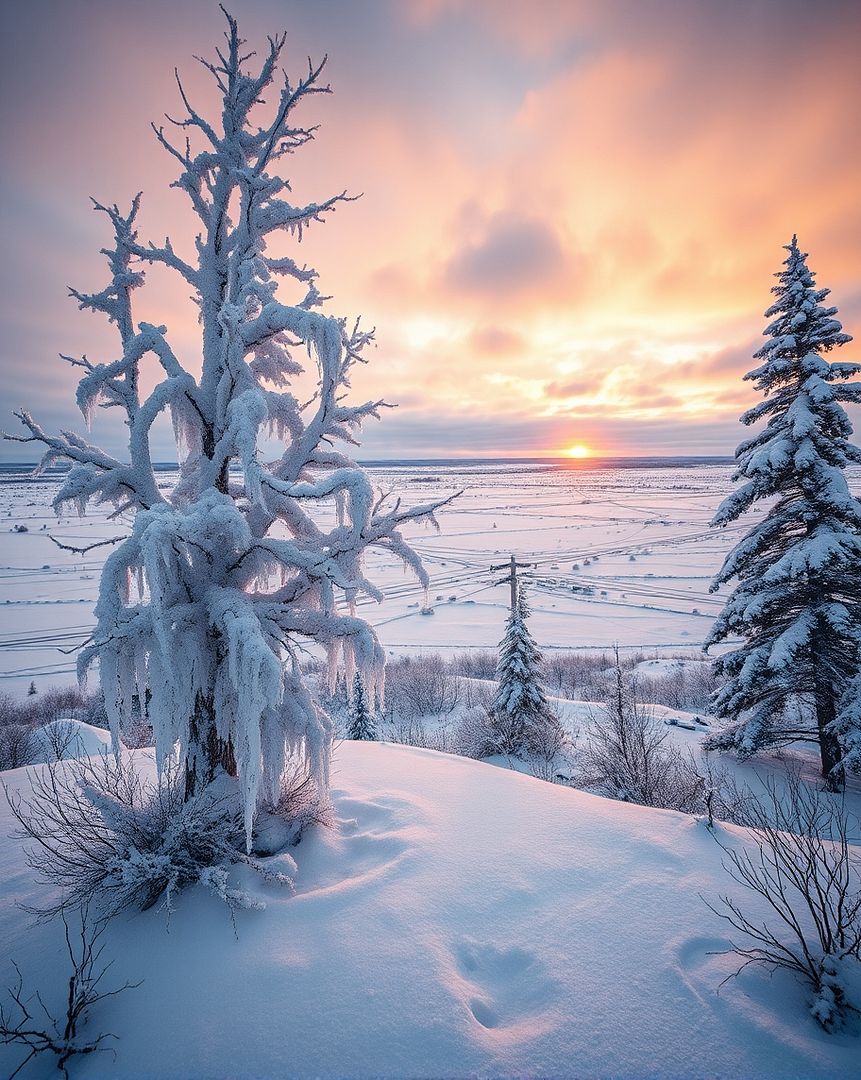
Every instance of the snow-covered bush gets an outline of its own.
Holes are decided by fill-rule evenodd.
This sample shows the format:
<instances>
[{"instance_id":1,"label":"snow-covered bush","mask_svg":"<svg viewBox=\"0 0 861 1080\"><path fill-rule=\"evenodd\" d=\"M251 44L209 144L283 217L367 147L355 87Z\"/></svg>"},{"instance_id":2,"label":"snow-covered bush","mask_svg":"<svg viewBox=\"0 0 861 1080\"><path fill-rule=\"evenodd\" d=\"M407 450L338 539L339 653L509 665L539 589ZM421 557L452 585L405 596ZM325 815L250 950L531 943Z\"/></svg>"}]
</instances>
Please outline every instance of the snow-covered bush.
<instances>
[{"instance_id":1,"label":"snow-covered bush","mask_svg":"<svg viewBox=\"0 0 861 1080\"><path fill-rule=\"evenodd\" d=\"M103 406L121 411L129 431L126 460L105 452L74 433L48 434L27 411L16 414L28 431L16 441L44 444L43 468L60 460L72 464L54 506L112 503L117 514L133 516L132 531L107 558L102 575L93 640L78 658L81 677L97 661L108 717L116 739L132 717L134 700L146 700L159 766L179 748L184 784L182 800L194 802L221 773L238 778L246 845L250 849L258 799L276 801L287 757L302 757L321 790L327 786L332 734L330 721L311 698L300 664L306 640L321 646L327 655L329 681L359 669L370 697L382 697L384 655L371 625L355 613L358 596L382 597L364 573L364 554L373 545L400 559L426 584L421 561L399 532L403 522L432 519L436 504L405 509L375 494L368 476L346 453L366 419L378 416L384 402L347 403L351 372L373 337L356 323L324 314L315 270L296 261L290 245L345 201L345 194L297 207L278 167L312 138L314 129L297 124L295 109L313 95L330 91L320 80L322 63L293 83L279 68L286 35L272 37L261 61L244 44L229 14L225 44L206 67L221 97L221 108L211 121L196 111L179 83L182 108L176 143L158 126L156 139L179 166L175 186L187 197L197 235L194 251L185 257L167 240L158 245L138 241L139 195L125 214L116 205L96 205L113 227L113 244L105 249L111 278L100 292L71 292L81 308L107 316L119 335L120 356L103 362L71 358L83 372L76 398L87 423ZM173 275L179 288L190 292L200 318L200 376L185 368L171 346L166 326L136 321L133 300L152 264ZM159 486L152 466L150 436L162 412L172 417L181 479L169 494ZM276 299L280 281L297 290L292 304ZM326 507L333 509L334 526L322 527ZM267 462L263 453L273 441L280 451ZM147 364L159 374L152 386Z\"/></svg>"},{"instance_id":2,"label":"snow-covered bush","mask_svg":"<svg viewBox=\"0 0 861 1080\"><path fill-rule=\"evenodd\" d=\"M175 896L183 889L198 882L213 891L232 909L262 906L254 898L226 884L230 865L246 864L267 881L291 887L292 879L281 870L274 870L247 854L243 808L237 787L226 776L186 799L184 772L175 758L166 760L158 781L144 779L129 755L105 755L51 763L32 770L28 795L6 792L7 800L20 827L20 836L29 842L28 863L40 877L61 890L60 897L42 913L55 915L68 905L96 904L102 914L113 915L127 908L148 909L162 898L169 916ZM272 818L281 807L291 808L290 798L282 791L267 813L266 855L271 852ZM286 820L281 831L286 842L295 842L295 822ZM296 864L285 854L279 860L289 869Z\"/></svg>"},{"instance_id":3,"label":"snow-covered bush","mask_svg":"<svg viewBox=\"0 0 861 1080\"><path fill-rule=\"evenodd\" d=\"M724 867L734 881L766 901L768 915L763 921L746 913L738 901L725 895L709 908L747 938L746 943L733 943L733 951L747 963L760 963L773 970L783 968L801 976L812 990L811 1013L826 1030L838 1029L850 1013L858 1013L861 1002L853 998L850 986L861 982L861 854L848 837L858 835L859 822L849 820L843 804L791 772L783 783L770 776L764 783L764 797L747 801L747 825L752 831L755 848L736 849L715 836L724 852Z\"/></svg>"},{"instance_id":4,"label":"snow-covered bush","mask_svg":"<svg viewBox=\"0 0 861 1080\"><path fill-rule=\"evenodd\" d=\"M801 739L818 743L823 777L835 790L844 786L844 757L853 750L850 762L861 763L861 716L854 692L846 693L861 664L861 502L850 493L844 471L849 464L861 462L861 450L849 441L853 429L842 403L861 402L861 383L847 381L861 371L857 363L830 362L825 355L852 340L835 317L836 308L822 304L830 290L819 289L794 236L768 311L767 341L754 355L762 363L745 376L765 398L740 417L748 425L767 419L766 427L737 447L735 479L745 482L720 505L712 524L724 527L764 500L768 510L728 555L711 591L735 579L737 584L710 633L705 646L741 638L743 643L715 659L715 668L724 681L714 697L715 712L729 723L708 742L713 749L734 749L747 757L762 748Z\"/></svg>"}]
</instances>

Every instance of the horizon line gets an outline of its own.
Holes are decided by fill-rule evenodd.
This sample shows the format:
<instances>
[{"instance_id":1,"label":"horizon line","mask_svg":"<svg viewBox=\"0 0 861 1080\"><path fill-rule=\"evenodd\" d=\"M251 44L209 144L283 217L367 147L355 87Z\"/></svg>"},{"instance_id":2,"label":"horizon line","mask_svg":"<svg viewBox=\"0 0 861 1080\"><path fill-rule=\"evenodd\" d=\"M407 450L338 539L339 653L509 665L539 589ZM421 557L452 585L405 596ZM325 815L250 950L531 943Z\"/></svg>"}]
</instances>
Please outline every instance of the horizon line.
<instances>
[{"instance_id":1,"label":"horizon line","mask_svg":"<svg viewBox=\"0 0 861 1080\"><path fill-rule=\"evenodd\" d=\"M444 463L448 464L485 462L492 463L552 464L557 463L584 467L591 462L652 461L731 462L735 460L734 454L667 454L643 453L618 455L612 454L594 454L582 457L573 457L565 455L542 456L528 455L470 455L398 457L355 458L356 464L367 466L380 465ZM39 461L0 461L0 468L37 468ZM168 460L152 462L154 468L179 468L179 462ZM66 463L59 461L47 467L46 472L64 468Z\"/></svg>"}]
</instances>

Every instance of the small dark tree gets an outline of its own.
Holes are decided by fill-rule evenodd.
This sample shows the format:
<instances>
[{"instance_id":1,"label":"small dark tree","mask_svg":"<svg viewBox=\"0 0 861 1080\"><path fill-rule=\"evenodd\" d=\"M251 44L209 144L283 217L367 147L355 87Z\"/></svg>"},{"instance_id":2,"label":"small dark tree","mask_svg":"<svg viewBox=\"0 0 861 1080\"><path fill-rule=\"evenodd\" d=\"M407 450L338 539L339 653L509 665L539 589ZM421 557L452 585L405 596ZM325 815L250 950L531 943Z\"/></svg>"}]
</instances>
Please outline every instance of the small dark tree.
<instances>
[{"instance_id":1,"label":"small dark tree","mask_svg":"<svg viewBox=\"0 0 861 1080\"><path fill-rule=\"evenodd\" d=\"M520 754L529 752L531 729L542 722L549 712L547 700L542 681L542 656L529 631L526 621L530 611L521 587L517 602L507 621L505 635L500 644L497 668L497 689L492 708L493 723L500 748L506 753Z\"/></svg>"},{"instance_id":2,"label":"small dark tree","mask_svg":"<svg viewBox=\"0 0 861 1080\"><path fill-rule=\"evenodd\" d=\"M28 690L28 696L33 696L37 694L37 689L35 683L35 681L31 681Z\"/></svg>"},{"instance_id":3,"label":"small dark tree","mask_svg":"<svg viewBox=\"0 0 861 1080\"><path fill-rule=\"evenodd\" d=\"M353 694L350 710L350 717L348 729L348 737L353 740L375 740L375 731L373 721L368 705L366 691L360 675L357 671L354 677Z\"/></svg>"},{"instance_id":4,"label":"small dark tree","mask_svg":"<svg viewBox=\"0 0 861 1080\"><path fill-rule=\"evenodd\" d=\"M837 309L821 304L830 290L818 288L794 236L768 311L767 343L754 355L763 363L745 376L766 398L740 418L747 425L767 418L766 428L737 448L737 478L747 481L720 505L712 524L726 527L763 498L771 501L766 515L730 553L712 587L712 592L735 577L739 582L707 639L706 647L740 636L744 643L716 660L716 670L726 680L714 697L715 711L731 723L707 742L712 749L735 748L745 755L799 738L819 743L822 775L833 790L842 787L846 736L853 723L850 714L838 717L838 702L859 666L859 627L861 623L861 503L849 493L843 469L851 462L861 462L861 451L848 441L853 428L840 402L861 402L861 384L845 381L861 370L858 364L829 362L821 355L851 340L834 317Z\"/></svg>"}]
</instances>

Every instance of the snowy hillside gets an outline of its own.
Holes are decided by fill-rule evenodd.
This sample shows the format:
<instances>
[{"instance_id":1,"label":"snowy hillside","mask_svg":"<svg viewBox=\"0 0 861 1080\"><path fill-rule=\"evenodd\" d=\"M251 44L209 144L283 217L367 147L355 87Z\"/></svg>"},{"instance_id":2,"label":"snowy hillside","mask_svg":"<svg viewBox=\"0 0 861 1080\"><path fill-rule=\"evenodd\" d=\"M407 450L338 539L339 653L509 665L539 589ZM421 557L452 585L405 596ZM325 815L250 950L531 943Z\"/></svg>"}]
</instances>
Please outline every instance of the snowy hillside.
<instances>
[{"instance_id":1,"label":"snowy hillside","mask_svg":"<svg viewBox=\"0 0 861 1080\"><path fill-rule=\"evenodd\" d=\"M91 1026L117 1033L116 1058L103 1053L77 1062L75 1076L104 1078L507 1076L742 1077L850 1075L857 1065L858 1041L849 1034L825 1035L808 1014L805 990L786 975L749 970L717 991L733 967L722 925L700 900L733 887L720 867L720 850L706 828L692 817L605 800L465 759L383 743L343 743L332 770L337 827L310 833L294 852L299 868L295 897L250 879L244 885L268 904L264 912L238 912L235 936L225 907L199 887L180 896L168 930L162 910L124 916L110 925L106 956L116 960L107 981L144 980L142 985L100 1005ZM0 835L2 978L8 980L14 956L30 985L46 987L49 1005L64 994L60 926L36 923L14 902L37 903L46 896L25 863L4 803ZM26 790L27 768L5 775L11 787ZM8 1075L19 1059L2 1050L0 1073ZM54 1068L43 1062L20 1075L47 1076ZM725 829L724 839L743 841L742 830Z\"/></svg>"}]
</instances>

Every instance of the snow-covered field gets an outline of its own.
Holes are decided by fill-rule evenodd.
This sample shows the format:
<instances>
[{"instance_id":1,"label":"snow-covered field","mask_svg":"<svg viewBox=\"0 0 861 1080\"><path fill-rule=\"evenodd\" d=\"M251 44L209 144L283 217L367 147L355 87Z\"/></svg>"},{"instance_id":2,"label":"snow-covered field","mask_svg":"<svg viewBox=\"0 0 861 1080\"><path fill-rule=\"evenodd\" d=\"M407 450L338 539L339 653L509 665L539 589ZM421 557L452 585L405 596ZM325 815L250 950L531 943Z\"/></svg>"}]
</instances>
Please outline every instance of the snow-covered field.
<instances>
[{"instance_id":1,"label":"snow-covered field","mask_svg":"<svg viewBox=\"0 0 861 1080\"><path fill-rule=\"evenodd\" d=\"M721 849L703 823L692 816L614 801L465 758L390 743L339 743L333 765L334 828L312 828L291 853L298 866L295 894L264 882L245 867L231 870L232 880L267 908L235 915L201 885L180 893L168 927L163 908L122 914L106 930L107 987L142 982L94 1009L89 1030L116 1034L115 1050L75 1061L73 1075L83 1078L336 1077L839 1077L857 1071L857 1032L826 1035L810 1016L807 989L788 974L751 968L723 984L735 967L724 925L703 901L740 893L721 867ZM696 654L722 601L707 586L742 527L712 532L707 524L730 484L730 465L561 467L487 464L375 466L374 481L413 504L462 490L462 496L440 513L441 532L412 531L432 578L427 615L421 588L384 557L371 553L370 576L384 587L385 602L364 608L389 653L496 647L508 609L508 588L490 568L513 553L529 567L532 631L545 650L622 646ZM74 650L90 630L104 547L83 556L58 548L50 538L81 546L121 534L129 524L99 514L56 521L48 506L58 480L33 480L9 470L0 474L0 612L0 687L21 694L32 679L42 685L73 680ZM61 1011L68 971L60 921L38 921L25 909L50 904L54 895L30 867L6 802L0 798L0 978L12 977L15 960L28 987L41 990L49 1009ZM817 754L808 746L743 765L727 757L726 765L740 783L792 767L817 784ZM702 764L703 726L689 714L655 706L673 742ZM557 699L552 703L572 735L589 724L595 704ZM107 734L78 723L73 753L97 753ZM654 657L636 664L643 677L660 677L681 661ZM11 791L27 792L31 766L2 774ZM723 844L751 843L744 829L718 826ZM13 1072L21 1054L0 1046L0 1076ZM22 1075L34 1079L54 1073L53 1061L33 1061ZM145 771L153 768L150 751L126 751ZM861 791L852 779L846 807L858 813ZM766 916L752 897L740 892L749 914Z\"/></svg>"},{"instance_id":2,"label":"snow-covered field","mask_svg":"<svg viewBox=\"0 0 861 1080\"><path fill-rule=\"evenodd\" d=\"M141 986L105 1002L92 1017L92 1029L117 1034L116 1051L76 1061L74 1075L83 1078L298 1077L848 1077L858 1070L858 1039L849 1034L825 1035L808 1013L805 989L786 974L750 970L719 988L734 967L723 925L702 903L730 886L720 866L720 848L703 824L690 816L615 802L465 759L385 743L344 743L336 753L333 793L338 827L313 831L293 852L299 867L295 897L249 878L242 884L268 905L264 912L238 912L235 936L226 907L199 886L179 896L169 931L158 908L111 922L105 958L116 959L105 986L143 979ZM59 923L35 923L16 903L43 903L47 894L24 863L21 842L9 840L8 808L0 806L0 936L4 974L14 954L29 985L45 987L49 1008L63 998L64 954ZM20 1058L1 1049L0 1073L7 1076ZM720 833L726 843L746 842L744 831L728 827ZM26 786L26 769L4 775L13 788ZM24 1075L48 1076L54 1066L43 1063Z\"/></svg>"},{"instance_id":3,"label":"snow-covered field","mask_svg":"<svg viewBox=\"0 0 861 1080\"><path fill-rule=\"evenodd\" d=\"M727 549L747 527L744 523L721 531L709 530L709 521L720 500L730 489L731 465L707 463L627 466L583 462L564 465L486 463L376 466L371 469L374 482L411 504L462 491L461 497L440 512L441 533L415 528L409 531L433 579L428 598L434 615L421 614L425 599L415 581L381 553L370 554L370 575L386 592L382 605L364 600L364 610L389 652L495 647L501 635L508 602L508 586L494 584L503 574L489 570L512 554L533 566L527 571L534 613L529 625L544 648L606 647L613 644L661 649L698 648L723 602L707 588ZM83 556L59 549L48 536L78 547L121 534L128 525L93 510L85 519L69 516L58 522L49 507L58 479L30 480L26 472L6 467L0 474L0 686L20 694L32 679L40 686L73 680L74 655L68 652L85 639L91 627L100 567L109 548L101 547ZM175 477L164 471L159 483L171 486Z\"/></svg>"}]
</instances>

